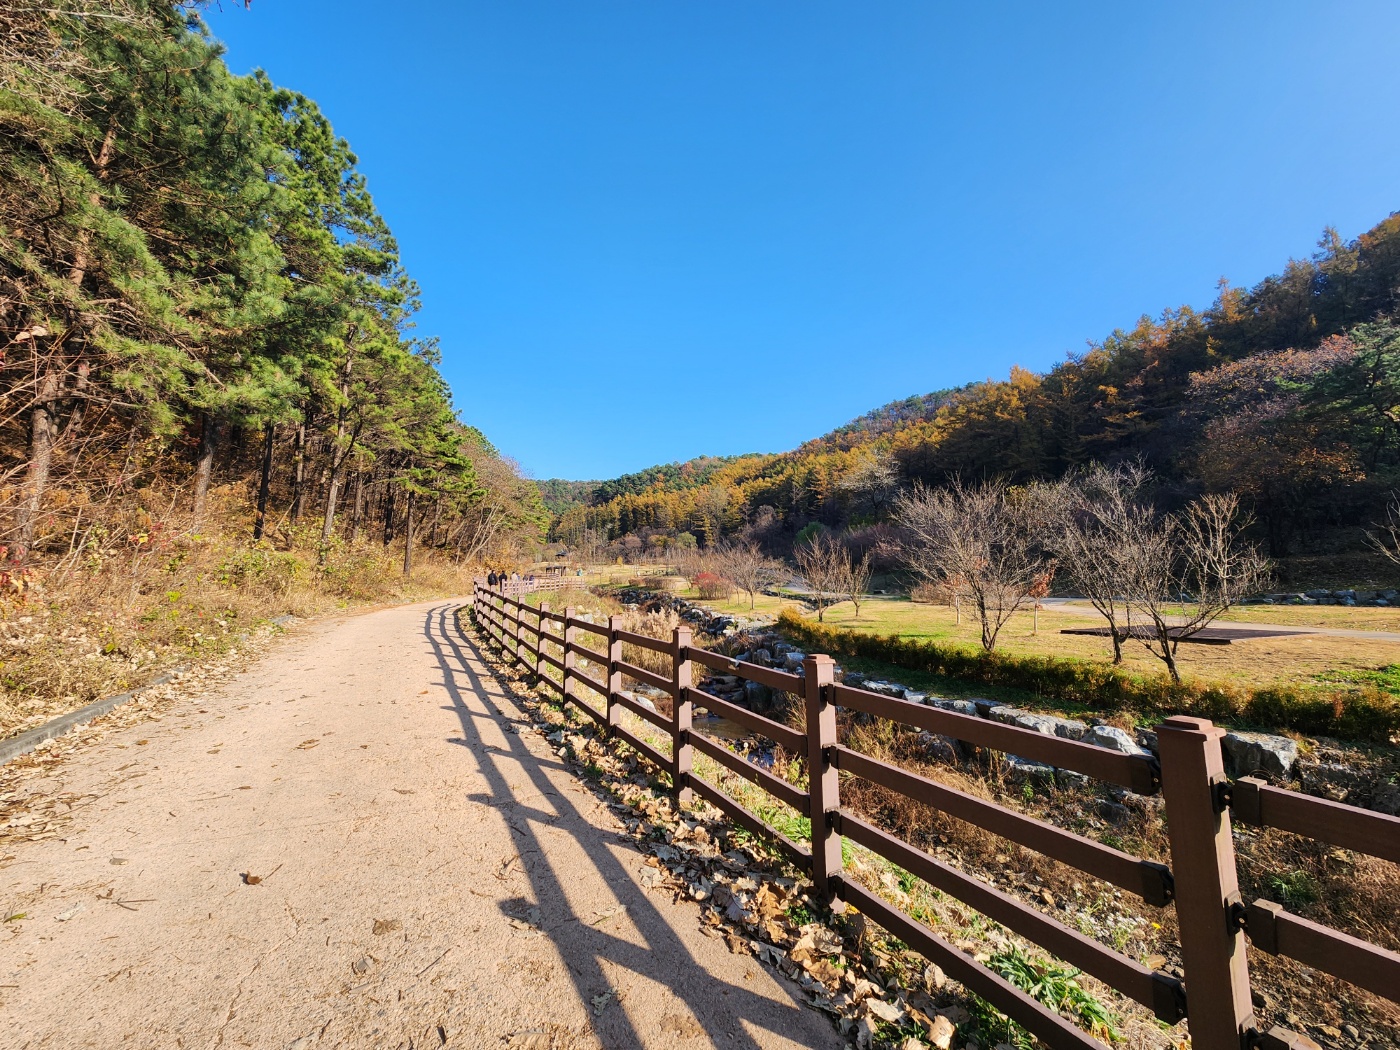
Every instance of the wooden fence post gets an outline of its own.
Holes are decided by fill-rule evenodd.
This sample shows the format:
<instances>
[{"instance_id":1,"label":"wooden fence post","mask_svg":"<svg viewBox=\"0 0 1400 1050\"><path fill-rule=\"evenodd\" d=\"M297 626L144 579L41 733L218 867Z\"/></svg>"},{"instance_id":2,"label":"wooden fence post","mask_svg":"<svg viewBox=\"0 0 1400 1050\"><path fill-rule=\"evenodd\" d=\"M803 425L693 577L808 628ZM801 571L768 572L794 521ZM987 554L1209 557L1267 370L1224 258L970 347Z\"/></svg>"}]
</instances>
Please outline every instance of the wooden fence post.
<instances>
[{"instance_id":1,"label":"wooden fence post","mask_svg":"<svg viewBox=\"0 0 1400 1050\"><path fill-rule=\"evenodd\" d=\"M549 602L540 602L539 630L535 632L535 678L544 678L544 669L548 666L544 661L544 632L545 618L549 613Z\"/></svg>"},{"instance_id":2,"label":"wooden fence post","mask_svg":"<svg viewBox=\"0 0 1400 1050\"><path fill-rule=\"evenodd\" d=\"M611 737L611 731L620 719L618 708L614 705L613 696L622 690L622 673L619 667L623 654L623 644L617 633L622 630L622 615L613 615L609 617L607 638L608 646L607 688L606 707L607 736Z\"/></svg>"},{"instance_id":3,"label":"wooden fence post","mask_svg":"<svg viewBox=\"0 0 1400 1050\"><path fill-rule=\"evenodd\" d=\"M692 703L689 694L693 679L693 668L685 653L693 641L692 627L679 625L673 631L673 663L672 686L673 710L672 728L673 760L673 779L679 805L690 804L692 797L689 779L692 767L692 746L689 741L692 724Z\"/></svg>"},{"instance_id":4,"label":"wooden fence post","mask_svg":"<svg viewBox=\"0 0 1400 1050\"><path fill-rule=\"evenodd\" d=\"M828 655L807 655L803 662L806 722L813 877L817 892L830 903L838 896L842 865L841 839L834 826L834 814L839 808L838 771L833 762L833 750L837 743L835 709L829 698L829 688L834 681L834 661Z\"/></svg>"},{"instance_id":5,"label":"wooden fence post","mask_svg":"<svg viewBox=\"0 0 1400 1050\"><path fill-rule=\"evenodd\" d=\"M1221 747L1224 730L1206 719L1176 715L1165 720L1157 729L1164 800L1187 998L1188 1024L1193 1050L1241 1050L1246 1033L1255 1027L1247 963L1243 919L1229 813L1219 790L1226 784Z\"/></svg>"},{"instance_id":6,"label":"wooden fence post","mask_svg":"<svg viewBox=\"0 0 1400 1050\"><path fill-rule=\"evenodd\" d=\"M561 689L562 703L566 708L571 699L569 690L570 678L574 676L575 656L573 648L576 642L576 628L571 624L576 612L575 607L567 606L564 611L565 620L563 634L564 639L562 660L565 666L562 675Z\"/></svg>"}]
</instances>

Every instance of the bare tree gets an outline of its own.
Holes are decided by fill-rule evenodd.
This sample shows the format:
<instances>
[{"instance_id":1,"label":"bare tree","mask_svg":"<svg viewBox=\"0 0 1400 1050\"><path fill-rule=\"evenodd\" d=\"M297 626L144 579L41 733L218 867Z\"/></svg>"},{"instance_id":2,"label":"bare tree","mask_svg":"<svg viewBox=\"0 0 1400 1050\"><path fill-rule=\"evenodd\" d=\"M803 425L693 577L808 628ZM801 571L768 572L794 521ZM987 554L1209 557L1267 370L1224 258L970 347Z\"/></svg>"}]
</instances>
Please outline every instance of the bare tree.
<instances>
[{"instance_id":1,"label":"bare tree","mask_svg":"<svg viewBox=\"0 0 1400 1050\"><path fill-rule=\"evenodd\" d=\"M824 620L824 610L847 596L844 589L849 570L849 556L845 550L823 532L819 532L794 550L794 557L817 607L819 621Z\"/></svg>"},{"instance_id":2,"label":"bare tree","mask_svg":"<svg viewBox=\"0 0 1400 1050\"><path fill-rule=\"evenodd\" d=\"M749 596L751 610L755 608L756 593L776 580L782 571L782 565L766 556L753 543L738 543L723 547L717 553L716 561L720 575L731 581Z\"/></svg>"},{"instance_id":3,"label":"bare tree","mask_svg":"<svg viewBox=\"0 0 1400 1050\"><path fill-rule=\"evenodd\" d=\"M881 517L894 500L898 490L899 474L888 453L874 448L860 452L849 470L837 483L837 488L845 493L856 510L877 517Z\"/></svg>"},{"instance_id":4,"label":"bare tree","mask_svg":"<svg viewBox=\"0 0 1400 1050\"><path fill-rule=\"evenodd\" d=\"M868 551L858 560L851 557L848 551L842 548L843 591L853 604L856 619L860 619L860 604L868 591L872 575L871 564L871 555Z\"/></svg>"},{"instance_id":5,"label":"bare tree","mask_svg":"<svg viewBox=\"0 0 1400 1050\"><path fill-rule=\"evenodd\" d=\"M1124 553L1133 546L1130 540L1141 521L1152 514L1137 503L1139 494L1151 476L1141 465L1130 464L1112 468L1094 467L1065 483L1062 493L1060 520L1052 538L1060 566L1076 589L1107 621L1115 665L1122 662L1122 642L1127 638L1126 573L1128 566Z\"/></svg>"},{"instance_id":6,"label":"bare tree","mask_svg":"<svg viewBox=\"0 0 1400 1050\"><path fill-rule=\"evenodd\" d=\"M1400 565L1400 495L1393 492L1386 508L1386 519L1384 523L1374 523L1375 529L1365 532L1369 543L1380 553L1395 564Z\"/></svg>"},{"instance_id":7,"label":"bare tree","mask_svg":"<svg viewBox=\"0 0 1400 1050\"><path fill-rule=\"evenodd\" d=\"M1046 485L1014 490L1002 482L990 481L969 485L957 479L947 489L929 490L921 487L898 498L895 513L909 535L902 552L909 568L928 582L944 585L972 602L981 627L981 643L985 651L993 652L999 632L1013 614L1030 600L1033 593L1045 586L1055 569L1048 543L1052 516L1046 505L1055 497Z\"/></svg>"},{"instance_id":8,"label":"bare tree","mask_svg":"<svg viewBox=\"0 0 1400 1050\"><path fill-rule=\"evenodd\" d=\"M1237 602L1261 589L1267 583L1270 565L1255 546L1241 541L1240 534L1249 523L1239 516L1238 499L1234 494L1210 494L1192 503L1180 514L1155 516L1146 510L1135 518L1123 538L1121 554L1129 633L1164 663L1174 683L1181 680L1176 660L1178 645L1184 640L1197 635Z\"/></svg>"}]
</instances>

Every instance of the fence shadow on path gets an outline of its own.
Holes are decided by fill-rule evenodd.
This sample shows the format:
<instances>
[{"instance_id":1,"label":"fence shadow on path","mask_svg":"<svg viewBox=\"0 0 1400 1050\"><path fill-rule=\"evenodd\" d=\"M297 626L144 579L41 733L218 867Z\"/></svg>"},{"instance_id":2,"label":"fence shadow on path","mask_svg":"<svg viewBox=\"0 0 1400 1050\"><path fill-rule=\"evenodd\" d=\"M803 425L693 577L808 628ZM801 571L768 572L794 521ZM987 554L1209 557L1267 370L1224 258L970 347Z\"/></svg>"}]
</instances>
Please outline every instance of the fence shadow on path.
<instances>
[{"instance_id":1,"label":"fence shadow on path","mask_svg":"<svg viewBox=\"0 0 1400 1050\"><path fill-rule=\"evenodd\" d=\"M604 963L667 985L706 1032L708 1046L760 1050L752 1030L768 1030L800 1044L815 1025L830 1032L830 1046L841 1044L828 1022L801 1003L787 981L775 980L787 1002L759 995L741 985L723 981L695 959L671 925L680 912L664 916L613 851L634 849L616 836L594 826L578 808L557 792L546 770L564 770L562 763L542 762L514 730L514 723L529 724L528 715L513 719L501 704L515 705L515 700L488 670L477 646L457 629L458 604L445 604L428 611L423 630L443 674L443 683L462 726L462 744L474 755L488 791L470 798L495 808L513 839L539 913L539 925L565 963L581 1006L591 1013L593 1000L616 986ZM599 928L571 910L564 886L580 878L578 873L555 870L539 833L542 826L568 832L589 860L597 876L606 883L644 943L637 944ZM660 1031L640 1031L625 1004L608 1006L593 1023L601 1044L622 1049L676 1044L677 1035ZM511 785L511 764L530 779L527 792ZM490 726L499 730L503 743L492 743L483 734ZM596 797L579 781L588 798Z\"/></svg>"}]
</instances>

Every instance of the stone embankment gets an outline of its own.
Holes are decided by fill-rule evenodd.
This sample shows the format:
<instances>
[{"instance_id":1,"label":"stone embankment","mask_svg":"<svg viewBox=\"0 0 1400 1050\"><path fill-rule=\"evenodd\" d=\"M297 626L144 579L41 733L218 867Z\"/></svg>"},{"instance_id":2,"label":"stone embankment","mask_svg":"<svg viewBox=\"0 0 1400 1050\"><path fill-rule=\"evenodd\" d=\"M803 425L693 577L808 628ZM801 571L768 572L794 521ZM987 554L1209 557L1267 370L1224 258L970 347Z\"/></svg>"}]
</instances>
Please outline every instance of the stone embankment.
<instances>
[{"instance_id":1,"label":"stone embankment","mask_svg":"<svg viewBox=\"0 0 1400 1050\"><path fill-rule=\"evenodd\" d=\"M1400 815L1400 776L1393 758L1388 761L1336 741L1301 741L1284 735L1235 729L1227 732L1222 744L1227 774L1232 778L1257 775L1276 783L1294 783L1307 793L1393 815ZM1156 754L1156 734L1142 727L1130 732L1098 718L1077 719L1036 711L994 699L940 697L900 684L837 667L837 680L872 692L1132 754ZM627 590L621 597L627 604L664 605L707 634L733 637L730 647L739 659L788 671L799 671L805 654L770 630L765 620L719 614L673 595ZM778 706L771 688L730 675L710 675L703 687L720 697L764 713ZM1003 757L1002 772L1013 779L1077 781L1083 776L1011 755ZM963 742L948 736L924 733L931 757L961 766L972 758ZM1353 604L1362 592L1325 592L1345 595Z\"/></svg>"},{"instance_id":2,"label":"stone embankment","mask_svg":"<svg viewBox=\"0 0 1400 1050\"><path fill-rule=\"evenodd\" d=\"M1315 589L1304 592L1289 592L1269 594L1253 599L1248 599L1240 604L1332 605L1351 606L1364 605L1381 607L1392 606L1400 603L1400 592L1394 589L1372 590L1346 588L1337 590Z\"/></svg>"}]
</instances>

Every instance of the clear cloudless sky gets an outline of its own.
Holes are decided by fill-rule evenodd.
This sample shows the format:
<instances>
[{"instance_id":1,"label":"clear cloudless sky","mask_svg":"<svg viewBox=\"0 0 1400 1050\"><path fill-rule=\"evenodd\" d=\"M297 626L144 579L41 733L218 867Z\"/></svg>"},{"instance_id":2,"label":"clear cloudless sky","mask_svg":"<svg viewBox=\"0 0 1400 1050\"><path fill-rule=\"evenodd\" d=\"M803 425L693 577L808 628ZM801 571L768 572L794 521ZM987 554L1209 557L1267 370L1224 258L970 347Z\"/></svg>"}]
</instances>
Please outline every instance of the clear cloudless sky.
<instances>
[{"instance_id":1,"label":"clear cloudless sky","mask_svg":"<svg viewBox=\"0 0 1400 1050\"><path fill-rule=\"evenodd\" d=\"M809 0L482 0L422 5L349 0L227 0L206 16L238 73L258 68L316 100L352 146L424 296L419 331L438 336L459 411L534 477L601 478L695 455L784 450L890 400L1006 373L1013 363L1040 371L1147 312L1212 302L1219 277L1247 285L1310 253L1328 223L1349 239L1400 207L1400 3L1379 2L959 3Z\"/></svg>"}]
</instances>

